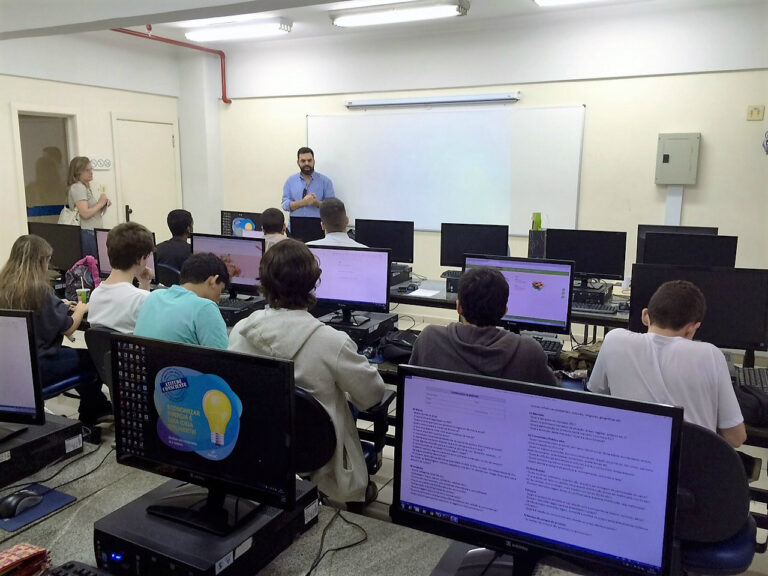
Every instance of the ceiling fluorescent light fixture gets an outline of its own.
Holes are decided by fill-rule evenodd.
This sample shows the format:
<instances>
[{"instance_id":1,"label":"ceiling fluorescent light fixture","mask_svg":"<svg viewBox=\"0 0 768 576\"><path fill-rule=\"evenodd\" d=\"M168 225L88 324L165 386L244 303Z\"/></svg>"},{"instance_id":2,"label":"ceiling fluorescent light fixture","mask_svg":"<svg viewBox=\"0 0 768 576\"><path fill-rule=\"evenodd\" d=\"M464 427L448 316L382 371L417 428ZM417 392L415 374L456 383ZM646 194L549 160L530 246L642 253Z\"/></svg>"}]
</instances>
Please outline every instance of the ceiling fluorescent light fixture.
<instances>
[{"instance_id":1,"label":"ceiling fluorescent light fixture","mask_svg":"<svg viewBox=\"0 0 768 576\"><path fill-rule=\"evenodd\" d=\"M284 18L275 19L259 21L247 24L226 25L202 28L186 32L185 37L191 41L204 42L221 41L242 40L271 37L282 35L291 31L293 22Z\"/></svg>"},{"instance_id":2,"label":"ceiling fluorescent light fixture","mask_svg":"<svg viewBox=\"0 0 768 576\"><path fill-rule=\"evenodd\" d=\"M367 108L447 105L465 104L514 103L520 100L521 95L520 91L507 92L509 93L477 94L421 97L394 98L378 99L346 100L344 103L347 108Z\"/></svg>"},{"instance_id":3,"label":"ceiling fluorescent light fixture","mask_svg":"<svg viewBox=\"0 0 768 576\"><path fill-rule=\"evenodd\" d=\"M614 4L619 3L626 3L633 0L625 0L621 1L611 0L533 0L534 3L541 7L552 7L575 6L586 4L592 4L601 3L605 4L612 3Z\"/></svg>"},{"instance_id":4,"label":"ceiling fluorescent light fixture","mask_svg":"<svg viewBox=\"0 0 768 576\"><path fill-rule=\"evenodd\" d=\"M367 8L333 11L329 14L334 25L341 27L352 27L411 22L445 18L466 15L470 6L469 0L434 0L430 1L404 2L394 4L381 5Z\"/></svg>"}]
</instances>

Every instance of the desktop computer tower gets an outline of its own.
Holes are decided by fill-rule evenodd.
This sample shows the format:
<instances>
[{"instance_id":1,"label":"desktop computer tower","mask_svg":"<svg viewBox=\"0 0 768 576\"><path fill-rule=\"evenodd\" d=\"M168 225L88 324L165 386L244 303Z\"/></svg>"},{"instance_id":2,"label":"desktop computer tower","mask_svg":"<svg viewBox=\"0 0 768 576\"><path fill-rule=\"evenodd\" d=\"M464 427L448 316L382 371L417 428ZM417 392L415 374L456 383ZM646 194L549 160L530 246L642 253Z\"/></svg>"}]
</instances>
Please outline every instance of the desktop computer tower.
<instances>
[{"instance_id":1,"label":"desktop computer tower","mask_svg":"<svg viewBox=\"0 0 768 576\"><path fill-rule=\"evenodd\" d=\"M390 286L394 286L411 280L412 268L411 266L396 264L391 265L390 280Z\"/></svg>"},{"instance_id":2,"label":"desktop computer tower","mask_svg":"<svg viewBox=\"0 0 768 576\"><path fill-rule=\"evenodd\" d=\"M579 303L588 303L602 305L610 302L612 295L613 286L602 281L599 286L594 287L580 286L574 286L573 291L573 301Z\"/></svg>"},{"instance_id":3,"label":"desktop computer tower","mask_svg":"<svg viewBox=\"0 0 768 576\"><path fill-rule=\"evenodd\" d=\"M82 453L83 447L82 424L76 420L50 414L46 414L46 422L41 425L25 425L25 430L0 443L0 487L11 484L53 463Z\"/></svg>"},{"instance_id":4,"label":"desktop computer tower","mask_svg":"<svg viewBox=\"0 0 768 576\"><path fill-rule=\"evenodd\" d=\"M352 314L355 317L365 317L369 320L359 325L342 324L336 321L337 315L333 313L317 318L322 322L338 330L343 331L348 334L359 347L366 346L371 346L377 343L386 334L396 329L396 325L398 320L398 315L390 313L358 312Z\"/></svg>"},{"instance_id":5,"label":"desktop computer tower","mask_svg":"<svg viewBox=\"0 0 768 576\"><path fill-rule=\"evenodd\" d=\"M94 549L97 566L116 575L147 576L174 574L181 576L214 576L222 573L232 576L249 576L256 573L292 544L295 537L316 523L318 514L318 494L316 486L308 481L296 480L296 507L289 511L261 505L254 517L244 522L226 536L219 536L147 513L146 508L168 494L184 482L171 480L97 521L94 525Z\"/></svg>"}]
</instances>

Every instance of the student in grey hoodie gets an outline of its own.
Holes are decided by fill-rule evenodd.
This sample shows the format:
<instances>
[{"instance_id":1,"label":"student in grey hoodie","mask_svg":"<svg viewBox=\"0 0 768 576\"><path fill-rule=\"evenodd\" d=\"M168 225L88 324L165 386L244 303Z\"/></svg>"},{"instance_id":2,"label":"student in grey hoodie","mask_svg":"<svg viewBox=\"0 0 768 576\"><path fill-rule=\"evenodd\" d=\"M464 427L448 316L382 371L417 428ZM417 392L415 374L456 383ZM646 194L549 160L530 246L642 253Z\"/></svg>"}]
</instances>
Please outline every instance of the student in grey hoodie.
<instances>
[{"instance_id":1,"label":"student in grey hoodie","mask_svg":"<svg viewBox=\"0 0 768 576\"><path fill-rule=\"evenodd\" d=\"M457 307L460 321L446 326L431 325L425 328L416 340L410 360L410 364L459 372L470 373L548 385L557 385L557 380L547 364L547 356L539 344L530 337L518 335L495 327L507 311L509 288L504 276L497 270L485 267L470 268L462 277L459 284Z\"/></svg>"},{"instance_id":2,"label":"student in grey hoodie","mask_svg":"<svg viewBox=\"0 0 768 576\"><path fill-rule=\"evenodd\" d=\"M311 478L321 491L336 502L367 502L371 499L367 469L354 420L347 402L346 393L354 405L361 409L367 409L381 401L385 388L376 368L357 352L357 347L348 335L320 322L307 311L316 302L313 292L321 273L317 260L303 243L287 238L272 247L263 256L260 267L261 284L270 307L255 312L235 325L229 337L229 350L293 360L295 384L306 389L324 406L333 421L337 440L336 452L327 464L312 473Z\"/></svg>"}]
</instances>

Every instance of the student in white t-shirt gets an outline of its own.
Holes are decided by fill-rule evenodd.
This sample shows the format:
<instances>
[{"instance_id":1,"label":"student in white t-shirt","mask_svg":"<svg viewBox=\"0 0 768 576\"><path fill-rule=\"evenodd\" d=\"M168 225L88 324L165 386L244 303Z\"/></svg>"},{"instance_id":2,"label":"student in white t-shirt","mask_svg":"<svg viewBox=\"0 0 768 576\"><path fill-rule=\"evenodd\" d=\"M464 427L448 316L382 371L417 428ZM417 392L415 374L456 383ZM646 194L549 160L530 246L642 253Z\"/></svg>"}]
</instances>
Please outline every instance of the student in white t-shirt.
<instances>
[{"instance_id":1,"label":"student in white t-shirt","mask_svg":"<svg viewBox=\"0 0 768 576\"><path fill-rule=\"evenodd\" d=\"M684 407L684 419L717 432L734 447L740 446L747 439L742 415L735 395L724 355L720 350L711 344L692 340L704 317L707 305L703 294L693 283L677 280L664 283L653 295L646 309L642 310L642 321L648 328L646 335L622 329L611 330L606 335L588 384L589 391L630 399Z\"/></svg>"},{"instance_id":2,"label":"student in white t-shirt","mask_svg":"<svg viewBox=\"0 0 768 576\"><path fill-rule=\"evenodd\" d=\"M88 321L91 325L107 327L122 333L133 333L139 310L149 293L150 282L155 272L146 266L147 260L154 249L154 242L151 232L145 227L135 222L126 222L116 226L109 231L107 238L107 252L112 270L109 276L93 291L89 302ZM139 280L139 289L132 285L134 278Z\"/></svg>"}]
</instances>

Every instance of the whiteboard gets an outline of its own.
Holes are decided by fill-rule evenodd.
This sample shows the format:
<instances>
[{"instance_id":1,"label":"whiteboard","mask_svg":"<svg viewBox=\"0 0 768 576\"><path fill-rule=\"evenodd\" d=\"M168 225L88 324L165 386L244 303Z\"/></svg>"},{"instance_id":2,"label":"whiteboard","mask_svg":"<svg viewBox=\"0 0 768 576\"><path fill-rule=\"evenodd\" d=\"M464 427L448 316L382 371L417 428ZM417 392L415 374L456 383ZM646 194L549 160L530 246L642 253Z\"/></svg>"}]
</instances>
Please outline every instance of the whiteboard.
<instances>
[{"instance_id":1,"label":"whiteboard","mask_svg":"<svg viewBox=\"0 0 768 576\"><path fill-rule=\"evenodd\" d=\"M352 111L342 115L307 115L307 143L315 152L317 170L333 180L336 196L344 201L351 221L357 218L414 220L416 230L440 230L440 222L493 224L508 224L512 235L527 235L532 212L542 212L550 228L576 228L585 107L581 106L542 108L522 108L481 106L472 108L377 111Z\"/></svg>"}]
</instances>

